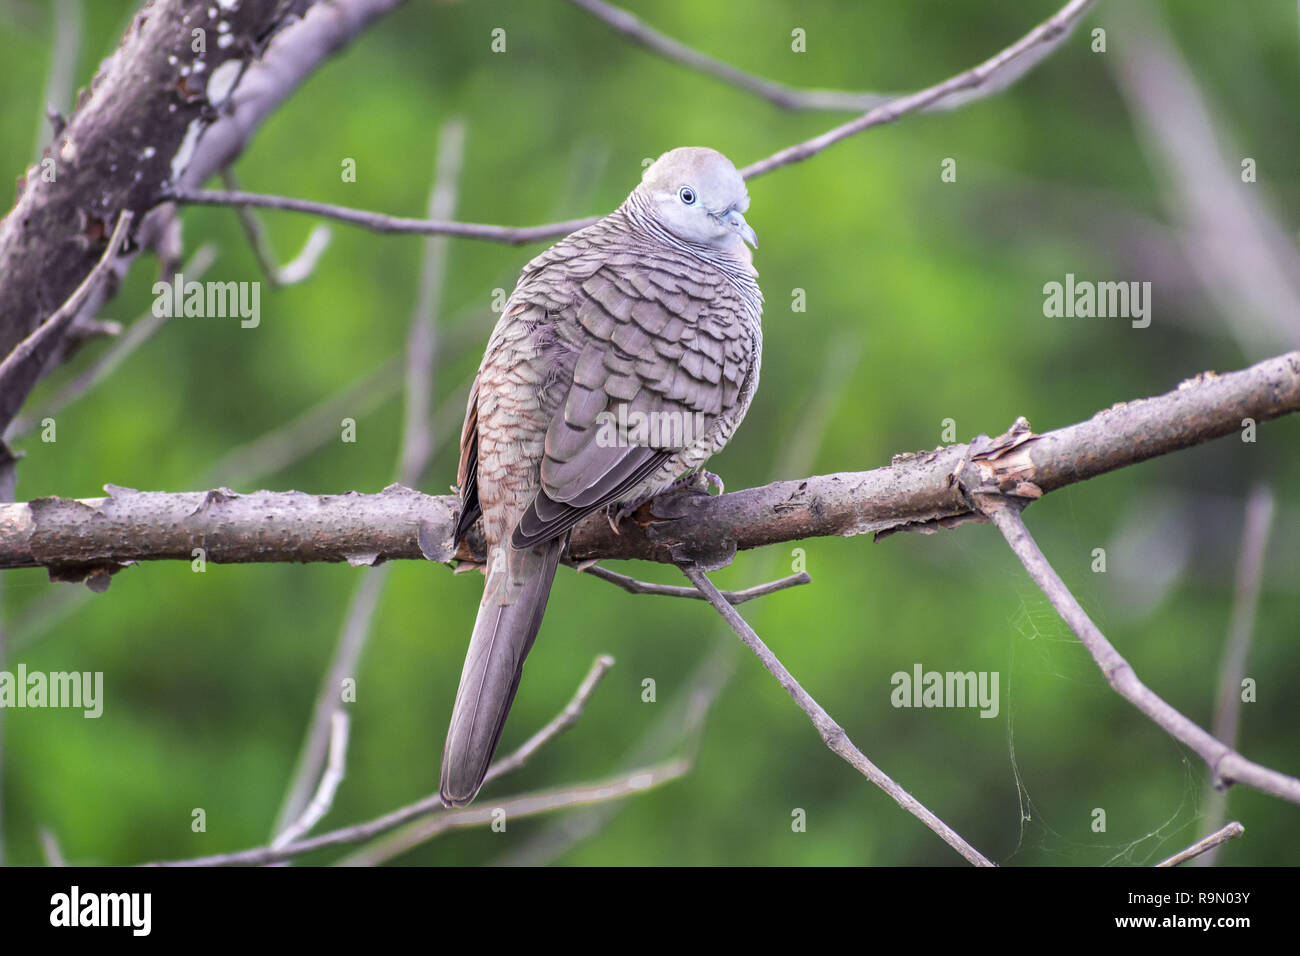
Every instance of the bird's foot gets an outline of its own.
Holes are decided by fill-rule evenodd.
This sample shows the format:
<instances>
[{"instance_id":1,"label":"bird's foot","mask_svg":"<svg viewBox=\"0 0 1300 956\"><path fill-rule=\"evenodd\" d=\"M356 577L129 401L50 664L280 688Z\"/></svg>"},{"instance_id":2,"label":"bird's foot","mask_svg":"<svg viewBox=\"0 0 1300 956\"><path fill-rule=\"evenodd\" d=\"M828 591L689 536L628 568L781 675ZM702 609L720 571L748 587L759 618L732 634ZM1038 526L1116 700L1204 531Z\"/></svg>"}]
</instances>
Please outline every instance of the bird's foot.
<instances>
[{"instance_id":1,"label":"bird's foot","mask_svg":"<svg viewBox=\"0 0 1300 956\"><path fill-rule=\"evenodd\" d=\"M666 492L689 490L710 494L712 488L716 488L719 495L724 493L725 487L722 479L717 475L707 470L702 469L688 473L675 480L668 488Z\"/></svg>"},{"instance_id":2,"label":"bird's foot","mask_svg":"<svg viewBox=\"0 0 1300 956\"><path fill-rule=\"evenodd\" d=\"M655 496L644 496L625 503L612 503L605 508L606 517L612 531L617 535L621 535L620 525L623 520L631 516L643 505L650 501Z\"/></svg>"}]
</instances>

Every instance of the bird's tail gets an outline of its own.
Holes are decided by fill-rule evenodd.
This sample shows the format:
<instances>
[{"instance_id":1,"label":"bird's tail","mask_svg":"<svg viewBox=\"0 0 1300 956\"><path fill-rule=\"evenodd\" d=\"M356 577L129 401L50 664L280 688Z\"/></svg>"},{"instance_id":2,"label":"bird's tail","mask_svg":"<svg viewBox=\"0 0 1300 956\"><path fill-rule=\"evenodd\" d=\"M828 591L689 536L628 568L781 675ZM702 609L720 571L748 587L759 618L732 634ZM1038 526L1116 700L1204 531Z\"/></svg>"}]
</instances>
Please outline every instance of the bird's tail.
<instances>
[{"instance_id":1,"label":"bird's tail","mask_svg":"<svg viewBox=\"0 0 1300 956\"><path fill-rule=\"evenodd\" d=\"M504 561L491 563L484 601L480 606L466 657L443 753L439 794L447 806L464 806L473 800L484 779L519 684L524 661L538 633L563 545L559 539L531 550L512 552L507 572ZM492 573L502 573L522 583L507 603L501 603L496 594L514 590L507 585L493 586Z\"/></svg>"}]
</instances>

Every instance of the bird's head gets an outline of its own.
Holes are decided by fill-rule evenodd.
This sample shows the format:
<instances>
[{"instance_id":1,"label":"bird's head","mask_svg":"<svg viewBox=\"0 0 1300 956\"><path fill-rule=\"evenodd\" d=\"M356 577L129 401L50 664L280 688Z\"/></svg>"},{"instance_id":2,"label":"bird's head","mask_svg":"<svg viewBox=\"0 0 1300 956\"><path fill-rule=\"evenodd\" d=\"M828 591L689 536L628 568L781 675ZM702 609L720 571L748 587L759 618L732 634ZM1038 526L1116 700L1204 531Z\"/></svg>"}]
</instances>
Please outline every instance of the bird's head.
<instances>
[{"instance_id":1,"label":"bird's head","mask_svg":"<svg viewBox=\"0 0 1300 956\"><path fill-rule=\"evenodd\" d=\"M641 200L641 205L662 227L680 239L729 253L748 262L751 255L744 243L757 247L756 235L743 216L750 204L744 180L728 158L715 150L703 147L681 147L665 153L645 170L641 183L634 192Z\"/></svg>"}]
</instances>

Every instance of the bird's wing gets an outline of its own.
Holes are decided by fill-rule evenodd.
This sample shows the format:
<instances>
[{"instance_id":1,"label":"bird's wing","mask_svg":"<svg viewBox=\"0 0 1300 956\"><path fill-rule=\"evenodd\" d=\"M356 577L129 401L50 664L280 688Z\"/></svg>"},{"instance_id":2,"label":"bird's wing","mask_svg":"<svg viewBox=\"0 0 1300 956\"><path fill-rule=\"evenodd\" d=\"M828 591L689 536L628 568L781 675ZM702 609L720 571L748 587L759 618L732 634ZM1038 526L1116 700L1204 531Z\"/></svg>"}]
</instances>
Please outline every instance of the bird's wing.
<instances>
[{"instance_id":1,"label":"bird's wing","mask_svg":"<svg viewBox=\"0 0 1300 956\"><path fill-rule=\"evenodd\" d=\"M746 307L725 276L688 256L619 252L607 255L599 266L575 280L572 296L547 327L554 340L551 346L570 383L549 423L541 467L541 489L522 516L510 539L514 548L527 548L561 535L588 514L629 494L673 457L709 436L718 420L735 412L753 359L752 342L741 312Z\"/></svg>"}]
</instances>

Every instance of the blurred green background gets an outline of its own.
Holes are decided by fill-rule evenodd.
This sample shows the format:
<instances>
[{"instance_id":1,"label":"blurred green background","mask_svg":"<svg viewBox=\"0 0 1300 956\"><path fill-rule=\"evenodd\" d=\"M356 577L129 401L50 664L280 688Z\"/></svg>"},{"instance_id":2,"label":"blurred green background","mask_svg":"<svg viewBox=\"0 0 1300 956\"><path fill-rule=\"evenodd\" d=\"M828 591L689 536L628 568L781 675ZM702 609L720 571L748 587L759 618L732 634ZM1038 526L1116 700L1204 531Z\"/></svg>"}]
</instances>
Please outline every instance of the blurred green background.
<instances>
[{"instance_id":1,"label":"blurred green background","mask_svg":"<svg viewBox=\"0 0 1300 956\"><path fill-rule=\"evenodd\" d=\"M1145 62L1134 22L1109 0L1048 60L1005 93L955 111L907 117L750 183L757 266L767 299L762 385L743 429L712 466L734 490L781 478L883 466L894 453L937 446L948 417L959 441L1000 432L1022 413L1039 432L1083 420L1114 402L1163 392L1204 369L1231 370L1295 347L1202 285L1206 266L1187 253L1184 200L1122 84L1122 57ZM993 860L1008 865L1149 865L1202 835L1205 767L1116 696L989 525L936 534L802 541L813 584L745 605L745 617L870 758ZM32 710L4 712L3 831L9 863L40 864L43 826L71 862L119 864L230 851L267 842L324 670L364 568L155 564L126 569L101 596L28 570L2 577L10 669L104 671L104 717ZM846 120L851 113L791 113L635 48L561 0L411 1L318 71L260 131L235 167L243 187L417 217L426 208L441 123L461 116L469 129L456 218L523 225L611 211L638 181L642 160L679 145L712 145L743 165ZM579 724L479 799L598 779L682 752L696 755L686 777L614 805L445 835L397 859L404 864L961 864L959 857L824 747L805 717L705 605L629 594L562 569L501 745L507 753L563 707L598 653L618 660ZM333 242L310 280L280 292L263 285L259 329L220 319L174 319L98 389L57 416L57 443L23 440L17 497L97 496L105 483L152 490L378 491L392 480L403 418L400 391L387 386L345 413L358 419L357 442L343 443L334 427L309 454L271 473L213 473L222 458L369 376L404 350L424 241L335 226ZM1208 728L1228 624L1246 493L1268 483L1278 500L1247 674L1258 680L1258 701L1243 706L1240 750L1264 764L1296 773L1300 602L1300 420L1263 424L1254 445L1231 438L1053 493L1028 510L1028 526L1095 620L1156 692ZM970 67L1057 10L1054 0L859 2L628 0L626 6L666 33L743 68L795 86L909 92ZM478 578L411 562L391 569L358 674L347 777L321 830L372 817L436 790L441 744L481 586ZM1182 0L1144 7L1173 39L1213 113L1232 177L1242 155L1259 164L1252 194L1294 237L1300 206L1296 4L1285 0L1238 5ZM495 318L490 301L541 248L453 241L441 300L438 404L459 409ZM51 3L0 0L0 156L11 182L33 161L54 32ZM924 668L999 672L1001 713L892 708L890 674ZM1065 277L1153 282L1153 322L1043 317L1043 286ZM1300 808L1238 789L1229 810L1247 829L1222 855L1229 864L1295 864ZM231 209L185 210L186 253L210 239L220 248L208 278L256 281L261 273ZM118 42L135 2L87 1L76 85L81 87ZM732 670L695 744L673 731L701 666ZM742 554L717 583L738 588L790 572L795 545ZM100 317L129 322L149 309L157 262L142 259ZM316 221L290 213L261 216L283 260L299 248ZM456 479L455 436L446 430L422 488L440 494ZM28 413L107 347L90 345L34 394ZM672 568L616 565L644 579L681 583ZM492 29L507 30L507 53L489 51ZM339 181L344 157L357 160L357 182ZM957 160L957 182L940 182L941 161ZM807 53L791 52L793 28L806 29ZM207 811L206 833L190 830L193 808ZM1091 572L1096 547L1107 549L1107 573ZM1107 52L1091 51L1095 27L1107 29ZM806 290L807 312L791 311L794 289ZM1094 807L1106 810L1106 832L1092 832ZM655 680L657 702L642 701L644 679Z\"/></svg>"}]
</instances>

